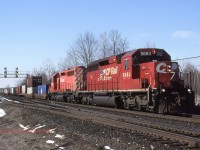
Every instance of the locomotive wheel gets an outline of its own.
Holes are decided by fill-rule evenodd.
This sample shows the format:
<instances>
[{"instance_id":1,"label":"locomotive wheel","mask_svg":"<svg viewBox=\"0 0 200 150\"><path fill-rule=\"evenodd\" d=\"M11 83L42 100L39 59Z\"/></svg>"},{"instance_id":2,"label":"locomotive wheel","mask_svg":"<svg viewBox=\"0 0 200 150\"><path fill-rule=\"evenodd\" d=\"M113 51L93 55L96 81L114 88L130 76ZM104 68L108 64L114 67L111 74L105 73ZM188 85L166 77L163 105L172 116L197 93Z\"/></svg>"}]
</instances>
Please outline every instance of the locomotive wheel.
<instances>
[{"instance_id":1,"label":"locomotive wheel","mask_svg":"<svg viewBox=\"0 0 200 150\"><path fill-rule=\"evenodd\" d=\"M68 96L67 99L67 103L71 103L71 101L72 101L70 96Z\"/></svg>"},{"instance_id":2,"label":"locomotive wheel","mask_svg":"<svg viewBox=\"0 0 200 150\"><path fill-rule=\"evenodd\" d=\"M68 97L64 96L63 95L63 99L65 102L69 102L67 101Z\"/></svg>"},{"instance_id":3,"label":"locomotive wheel","mask_svg":"<svg viewBox=\"0 0 200 150\"><path fill-rule=\"evenodd\" d=\"M139 96L137 96L135 97L136 101L135 99L136 108L137 110L141 110L140 100L141 102L141 100Z\"/></svg>"},{"instance_id":4,"label":"locomotive wheel","mask_svg":"<svg viewBox=\"0 0 200 150\"><path fill-rule=\"evenodd\" d=\"M167 107L165 104L165 100L161 98L162 99L157 100L156 105L154 109L155 112L157 113L161 113L166 114L168 112Z\"/></svg>"},{"instance_id":5,"label":"locomotive wheel","mask_svg":"<svg viewBox=\"0 0 200 150\"><path fill-rule=\"evenodd\" d=\"M51 100L52 96L51 94L48 94L46 97L47 100Z\"/></svg>"},{"instance_id":6,"label":"locomotive wheel","mask_svg":"<svg viewBox=\"0 0 200 150\"><path fill-rule=\"evenodd\" d=\"M125 100L124 99L123 104L124 109L130 109L130 107L129 103Z\"/></svg>"},{"instance_id":7,"label":"locomotive wheel","mask_svg":"<svg viewBox=\"0 0 200 150\"><path fill-rule=\"evenodd\" d=\"M81 102L84 106L85 104L84 100L81 100Z\"/></svg>"},{"instance_id":8,"label":"locomotive wheel","mask_svg":"<svg viewBox=\"0 0 200 150\"><path fill-rule=\"evenodd\" d=\"M137 110L141 110L141 107L139 102L137 100L136 103L136 108Z\"/></svg>"},{"instance_id":9,"label":"locomotive wheel","mask_svg":"<svg viewBox=\"0 0 200 150\"><path fill-rule=\"evenodd\" d=\"M88 101L89 105L94 105L93 98L89 97Z\"/></svg>"},{"instance_id":10,"label":"locomotive wheel","mask_svg":"<svg viewBox=\"0 0 200 150\"><path fill-rule=\"evenodd\" d=\"M148 111L147 110L147 108L145 107L141 107L141 110L144 112Z\"/></svg>"}]
</instances>

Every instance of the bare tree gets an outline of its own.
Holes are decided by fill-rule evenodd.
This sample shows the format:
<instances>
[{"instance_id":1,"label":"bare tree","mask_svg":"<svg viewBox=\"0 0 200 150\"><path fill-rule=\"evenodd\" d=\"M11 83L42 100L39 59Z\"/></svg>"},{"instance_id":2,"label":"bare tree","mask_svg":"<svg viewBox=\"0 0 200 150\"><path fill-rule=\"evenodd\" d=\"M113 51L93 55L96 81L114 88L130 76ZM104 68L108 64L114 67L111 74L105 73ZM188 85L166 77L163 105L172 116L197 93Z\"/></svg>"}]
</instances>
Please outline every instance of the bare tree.
<instances>
[{"instance_id":1,"label":"bare tree","mask_svg":"<svg viewBox=\"0 0 200 150\"><path fill-rule=\"evenodd\" d=\"M95 39L94 35L91 33L87 32L83 35L80 35L79 39L76 42L79 54L80 54L80 58L83 64L87 65L88 64L95 59L95 53L97 49L97 41Z\"/></svg>"},{"instance_id":2,"label":"bare tree","mask_svg":"<svg viewBox=\"0 0 200 150\"><path fill-rule=\"evenodd\" d=\"M70 67L75 66L81 65L85 66L96 59L104 58L114 54L118 54L124 52L128 49L129 45L129 44L126 38L122 38L120 33L116 30L112 30L108 33L105 32L100 35L98 42L95 37L92 33L88 32L83 33L85 34L80 34L76 41L69 47L66 57L63 60L63 62L59 62L59 70L63 70Z\"/></svg>"},{"instance_id":3,"label":"bare tree","mask_svg":"<svg viewBox=\"0 0 200 150\"><path fill-rule=\"evenodd\" d=\"M146 47L149 48L155 48L156 47L155 43L152 43L148 41L147 43L146 41Z\"/></svg>"},{"instance_id":4,"label":"bare tree","mask_svg":"<svg viewBox=\"0 0 200 150\"><path fill-rule=\"evenodd\" d=\"M77 46L74 42L74 45L70 47L70 48L67 52L67 57L65 58L65 62L67 62L67 64L68 68L72 66L75 66L81 65L85 64L81 61L82 60L79 58L83 56L78 52L82 51L78 48L76 49Z\"/></svg>"},{"instance_id":5,"label":"bare tree","mask_svg":"<svg viewBox=\"0 0 200 150\"><path fill-rule=\"evenodd\" d=\"M128 38L123 38L119 32L120 31L115 30L111 30L108 35L105 31L104 33L100 35L99 46L100 58L104 58L112 55L116 55L124 52L129 48L129 43L127 39Z\"/></svg>"},{"instance_id":6,"label":"bare tree","mask_svg":"<svg viewBox=\"0 0 200 150\"><path fill-rule=\"evenodd\" d=\"M40 76L41 74L41 67L40 69L34 68L33 67L32 75L35 76Z\"/></svg>"},{"instance_id":7,"label":"bare tree","mask_svg":"<svg viewBox=\"0 0 200 150\"><path fill-rule=\"evenodd\" d=\"M42 76L43 74L43 77L46 77L47 83L50 83L50 79L52 75L56 72L56 69L52 61L50 61L52 60L48 58L48 60L47 58L45 62L44 60L43 66L41 68L41 72L40 72Z\"/></svg>"},{"instance_id":8,"label":"bare tree","mask_svg":"<svg viewBox=\"0 0 200 150\"><path fill-rule=\"evenodd\" d=\"M75 46L71 46L68 50L65 57L58 62L58 71L66 70L67 69L73 66L76 66L81 65L80 59L78 59L79 54L78 53L76 49L75 48L74 50Z\"/></svg>"},{"instance_id":9,"label":"bare tree","mask_svg":"<svg viewBox=\"0 0 200 150\"><path fill-rule=\"evenodd\" d=\"M85 33L80 35L78 38L70 48L67 53L67 57L65 59L67 62L68 60L69 66L83 65L86 66L88 64L96 58L97 58L96 53L97 53L98 43L93 34L89 32L87 32Z\"/></svg>"},{"instance_id":10,"label":"bare tree","mask_svg":"<svg viewBox=\"0 0 200 150\"><path fill-rule=\"evenodd\" d=\"M15 83L16 88L18 86L26 85L27 83L27 78L23 78L25 79L18 80L16 84Z\"/></svg>"},{"instance_id":11,"label":"bare tree","mask_svg":"<svg viewBox=\"0 0 200 150\"><path fill-rule=\"evenodd\" d=\"M109 36L105 31L104 33L100 35L99 46L99 58L103 58L107 57L111 55L111 50L110 52L111 45L110 41Z\"/></svg>"},{"instance_id":12,"label":"bare tree","mask_svg":"<svg viewBox=\"0 0 200 150\"><path fill-rule=\"evenodd\" d=\"M113 51L113 55L119 54L118 53L119 49L120 50L118 46L120 42L121 38L121 34L116 30L111 30L109 35L111 43L111 48Z\"/></svg>"},{"instance_id":13,"label":"bare tree","mask_svg":"<svg viewBox=\"0 0 200 150\"><path fill-rule=\"evenodd\" d=\"M67 58L60 58L58 64L57 65L58 71L66 70L69 66L69 62L65 59Z\"/></svg>"},{"instance_id":14,"label":"bare tree","mask_svg":"<svg viewBox=\"0 0 200 150\"><path fill-rule=\"evenodd\" d=\"M127 51L127 50L129 47L129 43L127 39L128 38L121 38L119 45L119 47L122 53L126 51Z\"/></svg>"},{"instance_id":15,"label":"bare tree","mask_svg":"<svg viewBox=\"0 0 200 150\"><path fill-rule=\"evenodd\" d=\"M199 97L200 93L200 85L199 87L200 79L200 73L196 66L190 63L187 63L184 68L181 74L182 74L182 78L184 81L186 85L190 85L188 86L193 89L195 92L196 96L198 95Z\"/></svg>"}]
</instances>

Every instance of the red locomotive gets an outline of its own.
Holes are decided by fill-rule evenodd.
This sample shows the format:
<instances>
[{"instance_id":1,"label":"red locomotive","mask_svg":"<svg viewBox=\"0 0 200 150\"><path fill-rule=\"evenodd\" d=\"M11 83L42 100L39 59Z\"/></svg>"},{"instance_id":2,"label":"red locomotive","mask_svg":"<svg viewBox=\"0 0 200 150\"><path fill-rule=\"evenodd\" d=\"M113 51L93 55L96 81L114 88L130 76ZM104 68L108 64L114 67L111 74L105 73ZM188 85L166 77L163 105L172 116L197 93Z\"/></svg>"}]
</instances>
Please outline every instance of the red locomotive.
<instances>
[{"instance_id":1,"label":"red locomotive","mask_svg":"<svg viewBox=\"0 0 200 150\"><path fill-rule=\"evenodd\" d=\"M194 106L194 92L189 87L185 87L180 77L179 67L177 62L172 62L169 54L164 49L150 48L144 48L130 51L103 59L92 62L85 68L81 66L74 67L56 74L51 77L51 86L49 94L49 98L54 99L63 99L69 102L73 102L106 106L129 109L133 108L135 109L153 111L159 113L183 112L190 111Z\"/></svg>"}]
</instances>

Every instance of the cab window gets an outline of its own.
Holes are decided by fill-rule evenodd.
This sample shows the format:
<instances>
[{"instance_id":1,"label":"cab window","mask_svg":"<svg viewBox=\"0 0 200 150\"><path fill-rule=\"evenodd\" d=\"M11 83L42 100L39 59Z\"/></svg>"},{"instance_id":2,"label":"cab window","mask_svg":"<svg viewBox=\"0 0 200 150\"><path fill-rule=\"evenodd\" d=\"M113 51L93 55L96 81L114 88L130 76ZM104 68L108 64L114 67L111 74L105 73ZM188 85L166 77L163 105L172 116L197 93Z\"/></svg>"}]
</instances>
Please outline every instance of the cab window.
<instances>
[{"instance_id":1,"label":"cab window","mask_svg":"<svg viewBox=\"0 0 200 150\"><path fill-rule=\"evenodd\" d=\"M130 60L126 59L124 61L124 70L130 69L129 68L129 61Z\"/></svg>"}]
</instances>

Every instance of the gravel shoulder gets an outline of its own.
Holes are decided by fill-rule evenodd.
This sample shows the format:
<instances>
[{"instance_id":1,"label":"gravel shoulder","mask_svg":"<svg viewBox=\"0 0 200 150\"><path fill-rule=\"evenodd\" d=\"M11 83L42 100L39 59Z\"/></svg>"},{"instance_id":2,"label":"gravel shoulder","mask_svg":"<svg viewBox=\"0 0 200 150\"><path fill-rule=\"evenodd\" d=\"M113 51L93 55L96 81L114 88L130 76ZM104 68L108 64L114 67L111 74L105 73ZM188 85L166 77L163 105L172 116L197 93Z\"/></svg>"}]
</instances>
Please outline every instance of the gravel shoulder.
<instances>
[{"instance_id":1,"label":"gravel shoulder","mask_svg":"<svg viewBox=\"0 0 200 150\"><path fill-rule=\"evenodd\" d=\"M89 120L82 120L61 116L43 111L34 110L21 107L17 107L10 102L0 102L0 109L6 113L0 117L0 150L25 150L29 149L34 150L50 150L48 149L55 150L63 149L68 150L101 150L105 149L124 150L145 149L149 150L156 149L154 150L167 149L176 149L176 147L171 147L167 144L162 144L153 140L149 137L126 131L116 128L94 123Z\"/></svg>"}]
</instances>

